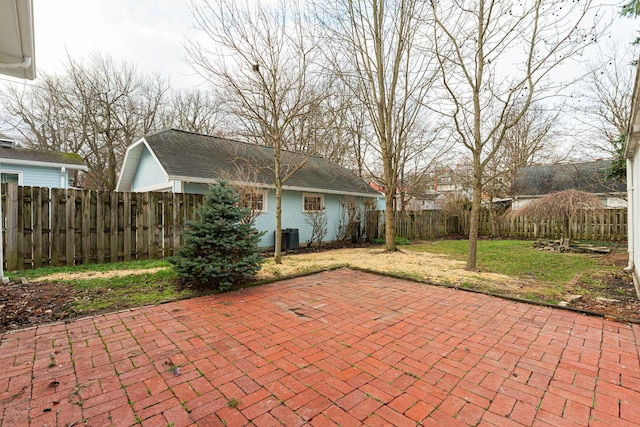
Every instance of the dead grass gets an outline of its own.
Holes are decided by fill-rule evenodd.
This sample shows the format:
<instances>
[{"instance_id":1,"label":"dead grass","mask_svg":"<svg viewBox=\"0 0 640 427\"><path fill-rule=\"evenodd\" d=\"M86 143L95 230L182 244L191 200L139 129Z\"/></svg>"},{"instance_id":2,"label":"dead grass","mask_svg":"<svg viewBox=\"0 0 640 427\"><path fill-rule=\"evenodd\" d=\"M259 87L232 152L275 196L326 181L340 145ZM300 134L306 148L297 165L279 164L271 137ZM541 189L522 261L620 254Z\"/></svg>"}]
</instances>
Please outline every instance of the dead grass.
<instances>
[{"instance_id":1,"label":"dead grass","mask_svg":"<svg viewBox=\"0 0 640 427\"><path fill-rule=\"evenodd\" d=\"M131 275L152 274L162 270L168 269L171 267L154 267L156 268L142 269L112 270L108 271L92 271L72 273L67 272L65 273L56 273L38 277L38 281L54 281L67 280L108 278L129 276Z\"/></svg>"},{"instance_id":2,"label":"dead grass","mask_svg":"<svg viewBox=\"0 0 640 427\"><path fill-rule=\"evenodd\" d=\"M267 259L257 276L257 280L270 280L343 266L364 269L382 273L388 273L410 278L449 285L473 287L490 291L512 291L523 288L523 280L499 274L464 270L464 262L450 259L447 255L410 251L387 252L379 248L359 248L357 249L342 249L320 252L284 256L282 264L276 265L272 259ZM121 270L56 273L37 278L40 281L50 281L110 278L153 273L172 267L157 267L148 269L133 269Z\"/></svg>"},{"instance_id":3,"label":"dead grass","mask_svg":"<svg viewBox=\"0 0 640 427\"><path fill-rule=\"evenodd\" d=\"M386 252L379 248L360 248L358 249L342 249L309 254L292 255L284 257L282 265L275 265L271 259L266 261L262 269L258 274L259 279L271 279L340 266L354 267L384 273L389 273L426 281L458 286L465 286L469 285L487 290L513 291L521 288L524 280L499 274L464 270L465 262L453 260L444 255L410 251Z\"/></svg>"}]
</instances>

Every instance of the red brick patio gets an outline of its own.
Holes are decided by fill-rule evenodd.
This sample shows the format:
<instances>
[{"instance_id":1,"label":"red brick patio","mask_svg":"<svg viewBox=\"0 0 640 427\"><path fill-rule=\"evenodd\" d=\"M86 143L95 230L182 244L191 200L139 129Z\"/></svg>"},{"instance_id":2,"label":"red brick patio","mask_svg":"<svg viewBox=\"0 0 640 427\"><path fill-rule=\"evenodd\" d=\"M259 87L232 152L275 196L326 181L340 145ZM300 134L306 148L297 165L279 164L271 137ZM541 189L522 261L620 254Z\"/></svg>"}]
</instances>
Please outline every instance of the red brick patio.
<instances>
[{"instance_id":1,"label":"red brick patio","mask_svg":"<svg viewBox=\"0 0 640 427\"><path fill-rule=\"evenodd\" d=\"M638 341L640 328L561 310L518 303L467 292L413 283L344 269L231 293L81 319L67 324L54 324L0 335L0 408L3 426L86 425L201 426L351 425L542 426L597 425L622 427L640 424L640 370Z\"/></svg>"}]
</instances>

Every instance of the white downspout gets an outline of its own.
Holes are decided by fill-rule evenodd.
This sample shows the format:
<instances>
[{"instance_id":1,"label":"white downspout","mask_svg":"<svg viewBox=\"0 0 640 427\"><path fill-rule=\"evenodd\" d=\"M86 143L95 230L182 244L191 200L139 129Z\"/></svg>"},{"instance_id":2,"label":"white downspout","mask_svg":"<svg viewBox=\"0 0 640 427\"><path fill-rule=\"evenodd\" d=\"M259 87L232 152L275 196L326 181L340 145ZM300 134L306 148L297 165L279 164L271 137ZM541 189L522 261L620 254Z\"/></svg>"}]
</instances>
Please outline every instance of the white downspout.
<instances>
[{"instance_id":1,"label":"white downspout","mask_svg":"<svg viewBox=\"0 0 640 427\"><path fill-rule=\"evenodd\" d=\"M1 185L1 181L0 183L0 284L8 283L8 279L5 281L4 272L4 268L3 264L4 262L3 243L4 239L3 232L3 217L2 208ZM0 162L0 177L1 175L2 165Z\"/></svg>"},{"instance_id":2,"label":"white downspout","mask_svg":"<svg viewBox=\"0 0 640 427\"><path fill-rule=\"evenodd\" d=\"M634 173L633 169L634 165L633 159L627 157L626 162L627 186L627 229L628 241L628 266L623 270L634 272L635 241L634 237L635 229L632 219L634 216L634 205L635 200L634 196L635 190Z\"/></svg>"},{"instance_id":3,"label":"white downspout","mask_svg":"<svg viewBox=\"0 0 640 427\"><path fill-rule=\"evenodd\" d=\"M66 177L66 167L62 166L64 167L61 167L60 186L60 188L67 189L68 187L66 184L65 175Z\"/></svg>"}]
</instances>

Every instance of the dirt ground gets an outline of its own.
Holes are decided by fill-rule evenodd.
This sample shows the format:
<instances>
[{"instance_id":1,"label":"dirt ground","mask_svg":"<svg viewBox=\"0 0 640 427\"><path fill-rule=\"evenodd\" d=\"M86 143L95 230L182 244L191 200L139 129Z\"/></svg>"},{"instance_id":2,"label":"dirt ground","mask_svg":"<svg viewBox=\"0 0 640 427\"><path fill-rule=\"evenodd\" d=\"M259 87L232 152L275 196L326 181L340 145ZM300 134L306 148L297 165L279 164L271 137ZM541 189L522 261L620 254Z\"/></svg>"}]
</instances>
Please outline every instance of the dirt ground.
<instances>
[{"instance_id":1,"label":"dirt ground","mask_svg":"<svg viewBox=\"0 0 640 427\"><path fill-rule=\"evenodd\" d=\"M388 273L397 273L427 282L462 287L471 287L493 293L523 298L536 292L545 284L532 280L517 278L491 273L465 271L463 262L449 259L445 256L409 251L391 253L375 248L343 249L312 253L287 255L281 265L276 265L271 261L267 261L258 275L258 279L271 279L289 276L295 272L316 270L344 265ZM81 296L72 285L66 285L63 281L84 276L97 277L109 277L151 272L159 269L146 270L122 270L107 272L75 273L71 275L53 275L40 278L38 282L11 283L0 286L0 331L72 318L78 315L72 308L73 301ZM577 277L565 286L567 295L582 294L580 298L567 304L571 307L593 312L640 321L640 302L636 297L632 280L629 274L621 271L626 264L626 253L615 252L609 255L597 255L602 261L620 267L616 271L595 277ZM596 282L598 291L592 294L583 292Z\"/></svg>"}]
</instances>

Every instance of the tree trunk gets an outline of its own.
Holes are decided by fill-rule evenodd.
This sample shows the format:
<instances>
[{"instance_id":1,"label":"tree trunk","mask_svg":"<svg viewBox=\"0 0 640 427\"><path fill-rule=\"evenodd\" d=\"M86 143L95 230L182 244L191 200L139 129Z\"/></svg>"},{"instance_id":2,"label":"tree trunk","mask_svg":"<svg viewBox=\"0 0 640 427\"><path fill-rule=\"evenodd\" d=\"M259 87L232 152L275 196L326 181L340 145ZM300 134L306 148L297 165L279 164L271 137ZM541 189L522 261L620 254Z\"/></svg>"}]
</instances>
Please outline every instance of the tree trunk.
<instances>
[{"instance_id":1,"label":"tree trunk","mask_svg":"<svg viewBox=\"0 0 640 427\"><path fill-rule=\"evenodd\" d=\"M395 221L394 200L393 195L385 194L386 198L385 203L386 203L385 218L385 250L392 252L397 250L395 243ZM385 193L389 193L388 191Z\"/></svg>"},{"instance_id":2,"label":"tree trunk","mask_svg":"<svg viewBox=\"0 0 640 427\"><path fill-rule=\"evenodd\" d=\"M481 167L478 158L477 165L474 163L474 175L473 186L472 205L470 223L468 246L468 253L466 267L467 270L476 270L478 232L479 230L479 214L481 209L482 193L482 177L481 170L477 169Z\"/></svg>"},{"instance_id":3,"label":"tree trunk","mask_svg":"<svg viewBox=\"0 0 640 427\"><path fill-rule=\"evenodd\" d=\"M281 242L282 236L282 187L283 185L281 173L281 162L280 139L278 137L273 138L274 144L274 175L276 198L276 226L274 244L274 264L282 264L282 252L281 254L282 246Z\"/></svg>"},{"instance_id":4,"label":"tree trunk","mask_svg":"<svg viewBox=\"0 0 640 427\"><path fill-rule=\"evenodd\" d=\"M282 186L277 184L276 189L276 228L275 233L274 256L274 264L282 264L282 252L281 254L282 247L281 243L282 233L282 208L281 204L282 200Z\"/></svg>"}]
</instances>

